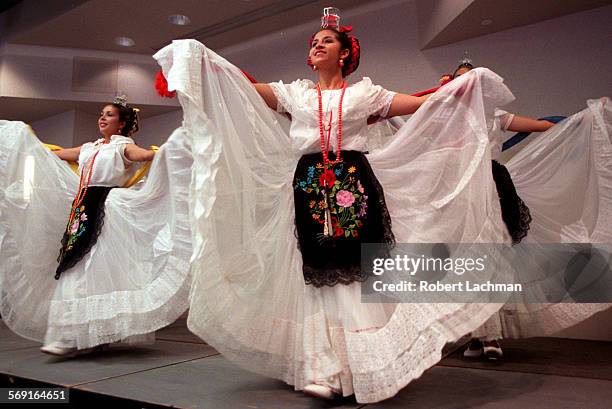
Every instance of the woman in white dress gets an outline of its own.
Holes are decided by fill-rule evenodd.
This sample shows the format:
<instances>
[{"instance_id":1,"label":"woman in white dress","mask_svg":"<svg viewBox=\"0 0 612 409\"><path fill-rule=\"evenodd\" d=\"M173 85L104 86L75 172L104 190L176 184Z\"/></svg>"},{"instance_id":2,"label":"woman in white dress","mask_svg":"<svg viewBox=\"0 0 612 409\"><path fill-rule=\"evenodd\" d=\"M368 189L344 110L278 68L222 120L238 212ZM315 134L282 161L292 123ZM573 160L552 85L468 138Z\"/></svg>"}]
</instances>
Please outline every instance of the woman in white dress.
<instances>
[{"instance_id":1,"label":"woman in white dress","mask_svg":"<svg viewBox=\"0 0 612 409\"><path fill-rule=\"evenodd\" d=\"M41 144L28 126L20 122L0 121L1 168L0 175L0 257L3 261L0 267L0 312L6 325L21 336L45 343L41 351L53 355L69 357L92 351L97 346L119 341L152 341L154 331L171 323L186 310L189 287L188 263L191 252L188 206L191 156L184 131L179 128L158 153L138 147L130 136L138 130L137 110L128 106L123 98L102 108L98 124L102 138L79 147L56 151L57 157ZM146 180L128 189L121 188L136 174L143 162L154 160ZM79 162L80 178L61 159Z\"/></svg>"},{"instance_id":2,"label":"woman in white dress","mask_svg":"<svg viewBox=\"0 0 612 409\"><path fill-rule=\"evenodd\" d=\"M251 371L282 380L298 389L323 398L355 394L357 402L375 402L391 397L441 359L442 346L479 326L502 305L486 303L440 303L388 304L361 302L362 271L354 266L359 255L349 254L365 237L390 246L394 241L410 243L465 242L508 242L508 235L500 226L501 215L491 176L486 120L495 107L512 99L499 77L487 70L478 70L426 100L389 92L366 78L349 86L343 77L356 62L355 41L340 30L324 29L313 36L308 56L319 77L319 85L307 80L252 86L238 68L194 40L177 40L156 54L171 89L177 91L192 130L201 134L193 138L194 170L193 202L194 256L192 264L193 281L188 327L231 361ZM397 115L417 111L388 148L366 156L368 117ZM270 108L292 117L289 134L281 124L284 119ZM490 187L483 196L482 186Z\"/></svg>"},{"instance_id":3,"label":"woman in white dress","mask_svg":"<svg viewBox=\"0 0 612 409\"><path fill-rule=\"evenodd\" d=\"M62 160L75 162L79 164L80 183L77 195L72 204L66 230L64 234L55 278L59 279L62 272L72 267L86 255L96 243L98 234L104 222L104 202L111 189L126 184L138 168L134 163L153 160L155 152L138 147L130 137L139 130L137 110L124 104L121 99L102 108L98 123L99 132L103 137L94 142L90 142L78 147L53 151ZM48 344L42 350L46 352L54 351Z\"/></svg>"},{"instance_id":4,"label":"woman in white dress","mask_svg":"<svg viewBox=\"0 0 612 409\"><path fill-rule=\"evenodd\" d=\"M491 153L493 174L500 199L500 203L502 210L502 217L513 239L514 244L519 243L528 233L531 216L528 208L516 192L514 185L506 167L498 162L502 147L502 139L498 137L504 131L521 132L544 132L555 124L545 120L538 120L520 116L496 109L491 134L496 136L492 138ZM485 325L472 334L473 337L464 352L464 356L470 358L476 358L484 356L490 359L499 359L504 355L499 341L502 337L498 316L494 315ZM463 59L453 73L451 79L455 79L475 68L470 61Z\"/></svg>"},{"instance_id":5,"label":"woman in white dress","mask_svg":"<svg viewBox=\"0 0 612 409\"><path fill-rule=\"evenodd\" d=\"M502 216L515 245L525 239L529 243L608 243L612 237L603 226L610 217L611 174L607 162L606 147L610 141L609 125L611 120L609 100L605 98L598 101L589 101L589 108L571 117L555 128L556 132L548 132L555 124L548 120L528 118L497 109L490 129L493 170L502 209ZM489 359L499 359L504 355L499 341L504 338L535 336L545 336L569 327L610 306L604 303L578 304L571 302L552 304L529 303L522 305L508 305L495 314L481 327L472 333L472 339L464 352L464 357L475 358L483 356ZM498 162L502 151L502 144L508 140L507 131L528 133L545 132L508 163L506 167ZM454 80L475 68L470 60L464 58L451 76ZM585 227L580 234L568 233L564 239L561 232L568 230L567 219ZM535 266L539 255L534 244L522 247L531 251L526 255L534 260L531 266ZM552 251L543 254L552 265L555 255ZM536 269L523 275L535 279L538 273ZM577 189L586 189L584 195L576 195ZM600 146L604 149L591 149L590 146ZM525 205L522 196L527 196ZM515 179L519 183L515 189Z\"/></svg>"}]
</instances>

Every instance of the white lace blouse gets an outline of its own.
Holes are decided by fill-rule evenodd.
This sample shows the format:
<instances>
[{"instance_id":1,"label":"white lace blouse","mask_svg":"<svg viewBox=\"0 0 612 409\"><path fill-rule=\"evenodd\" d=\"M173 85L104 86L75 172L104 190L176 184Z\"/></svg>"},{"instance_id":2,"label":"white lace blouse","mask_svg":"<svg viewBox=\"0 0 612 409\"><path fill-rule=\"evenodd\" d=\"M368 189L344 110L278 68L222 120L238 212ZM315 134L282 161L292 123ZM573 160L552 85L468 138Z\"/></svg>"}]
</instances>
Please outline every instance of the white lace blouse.
<instances>
[{"instance_id":1,"label":"white lace blouse","mask_svg":"<svg viewBox=\"0 0 612 409\"><path fill-rule=\"evenodd\" d=\"M510 139L513 135L505 133L512 122L515 115L500 109L495 109L494 119L490 133L491 137L490 150L491 148L491 160L498 160L501 155L503 143Z\"/></svg>"},{"instance_id":2,"label":"white lace blouse","mask_svg":"<svg viewBox=\"0 0 612 409\"><path fill-rule=\"evenodd\" d=\"M309 80L297 80L289 84L279 82L270 84L278 100L277 111L281 113L290 113L291 119L290 136L293 150L302 154L321 152L320 137L318 96L315 84ZM362 80L346 88L342 106L342 150L367 151L367 119L371 116L377 116L386 117L392 102L395 93L373 84L369 78L365 77ZM330 144L331 148L334 152L337 146L338 108L341 90L323 90L322 94L323 116L328 123L331 114L331 126ZM324 135L327 139L327 130Z\"/></svg>"},{"instance_id":3,"label":"white lace blouse","mask_svg":"<svg viewBox=\"0 0 612 409\"><path fill-rule=\"evenodd\" d=\"M109 143L104 145L104 139L99 139L94 142L85 143L81 148L79 158L79 170L80 174L87 171L96 152L100 152L96 157L93 168L89 185L94 186L122 187L133 176L136 167L132 166L132 162L125 157L125 149L127 144L134 144L133 139L120 135L112 135Z\"/></svg>"}]
</instances>

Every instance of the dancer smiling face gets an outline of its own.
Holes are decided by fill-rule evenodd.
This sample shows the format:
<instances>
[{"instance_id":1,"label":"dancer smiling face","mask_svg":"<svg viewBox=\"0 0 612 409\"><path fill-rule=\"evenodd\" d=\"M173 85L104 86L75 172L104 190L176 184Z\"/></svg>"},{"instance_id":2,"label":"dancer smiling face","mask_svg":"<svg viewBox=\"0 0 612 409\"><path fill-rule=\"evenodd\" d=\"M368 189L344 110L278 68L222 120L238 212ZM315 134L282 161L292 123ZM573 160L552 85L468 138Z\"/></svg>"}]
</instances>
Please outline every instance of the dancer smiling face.
<instances>
[{"instance_id":1,"label":"dancer smiling face","mask_svg":"<svg viewBox=\"0 0 612 409\"><path fill-rule=\"evenodd\" d=\"M98 121L99 130L106 140L109 141L112 135L117 135L130 136L139 130L137 111L137 109L116 103L106 104L101 111Z\"/></svg>"},{"instance_id":2,"label":"dancer smiling face","mask_svg":"<svg viewBox=\"0 0 612 409\"><path fill-rule=\"evenodd\" d=\"M110 139L111 135L117 135L121 134L126 124L125 120L122 121L120 117L120 109L112 104L104 106L100 113L100 116L98 120L98 125L99 131L106 139Z\"/></svg>"},{"instance_id":3,"label":"dancer smiling face","mask_svg":"<svg viewBox=\"0 0 612 409\"><path fill-rule=\"evenodd\" d=\"M350 56L350 51L341 41L341 34L334 30L328 29L324 29L315 34L312 40L309 55L311 61L315 68L321 72L342 73L342 68L346 59Z\"/></svg>"}]
</instances>

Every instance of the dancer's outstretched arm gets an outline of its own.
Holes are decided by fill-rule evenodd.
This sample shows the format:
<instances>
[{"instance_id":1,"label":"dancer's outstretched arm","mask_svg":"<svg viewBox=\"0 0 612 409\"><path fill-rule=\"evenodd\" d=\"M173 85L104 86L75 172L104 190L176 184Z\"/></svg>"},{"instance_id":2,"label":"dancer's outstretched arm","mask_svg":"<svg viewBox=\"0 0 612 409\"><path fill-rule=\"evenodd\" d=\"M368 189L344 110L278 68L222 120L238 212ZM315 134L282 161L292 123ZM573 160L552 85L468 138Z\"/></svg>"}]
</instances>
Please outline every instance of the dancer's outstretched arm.
<instances>
[{"instance_id":1,"label":"dancer's outstretched arm","mask_svg":"<svg viewBox=\"0 0 612 409\"><path fill-rule=\"evenodd\" d=\"M135 162L152 161L155 155L155 151L151 150L144 149L134 144L128 144L125 148L125 156L129 161Z\"/></svg>"},{"instance_id":2,"label":"dancer's outstretched arm","mask_svg":"<svg viewBox=\"0 0 612 409\"><path fill-rule=\"evenodd\" d=\"M278 102L276 96L273 91L271 86L269 84L261 83L255 83L254 86L257 91L264 100L267 105L272 109L276 111Z\"/></svg>"},{"instance_id":3,"label":"dancer's outstretched arm","mask_svg":"<svg viewBox=\"0 0 612 409\"><path fill-rule=\"evenodd\" d=\"M518 132L543 132L547 130L555 124L546 120L538 120L520 116L514 115L513 119L507 127L507 131Z\"/></svg>"},{"instance_id":4,"label":"dancer's outstretched arm","mask_svg":"<svg viewBox=\"0 0 612 409\"><path fill-rule=\"evenodd\" d=\"M53 152L61 159L67 161L74 162L78 162L79 157L81 148L80 146L78 147L58 150Z\"/></svg>"},{"instance_id":5,"label":"dancer's outstretched arm","mask_svg":"<svg viewBox=\"0 0 612 409\"><path fill-rule=\"evenodd\" d=\"M394 96L387 118L395 116L409 115L415 112L423 104L425 100L431 96L431 94L418 97L399 93ZM270 85L269 84L255 83L254 86L257 91L271 109L277 110L278 101Z\"/></svg>"},{"instance_id":6,"label":"dancer's outstretched arm","mask_svg":"<svg viewBox=\"0 0 612 409\"><path fill-rule=\"evenodd\" d=\"M388 112L387 118L398 116L413 114L432 94L427 95L418 97L410 95L397 93L394 97Z\"/></svg>"}]
</instances>

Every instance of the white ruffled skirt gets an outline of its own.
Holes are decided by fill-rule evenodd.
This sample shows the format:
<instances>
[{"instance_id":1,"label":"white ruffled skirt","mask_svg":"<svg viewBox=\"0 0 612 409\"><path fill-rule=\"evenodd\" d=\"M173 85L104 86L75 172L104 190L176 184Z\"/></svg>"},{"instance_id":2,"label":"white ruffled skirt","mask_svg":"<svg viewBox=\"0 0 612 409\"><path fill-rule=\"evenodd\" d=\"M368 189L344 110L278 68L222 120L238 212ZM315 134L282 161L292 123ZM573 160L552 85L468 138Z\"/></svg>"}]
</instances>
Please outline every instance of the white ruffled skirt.
<instances>
[{"instance_id":1,"label":"white ruffled skirt","mask_svg":"<svg viewBox=\"0 0 612 409\"><path fill-rule=\"evenodd\" d=\"M517 258L523 268L518 275L533 282L560 275L574 254L567 246L565 251L555 251L549 244L591 243L604 246L604 254L609 254L609 245L612 241L612 231L609 227L612 223L612 103L608 97L589 101L585 109L569 117L543 133L529 136L530 142L508 161L506 165L519 195L529 208L533 219L527 236L515 251L525 256ZM471 335L483 339L520 338L551 335L573 326L599 312L612 307L610 303L596 302L581 303L567 298L555 303L533 303L507 304L484 324ZM390 144L395 132L405 124L401 117L371 126L371 148L375 150ZM609 276L602 277L596 285L600 294L606 294L609 300L612 288ZM555 291L554 285L560 281L556 278L551 285L541 287L539 291ZM492 133L490 138L501 138L501 134ZM502 145L501 140L492 142Z\"/></svg>"},{"instance_id":2,"label":"white ruffled skirt","mask_svg":"<svg viewBox=\"0 0 612 409\"><path fill-rule=\"evenodd\" d=\"M300 154L292 151L283 121L263 103L258 94L237 68L195 40L179 40L155 54L172 89L177 89L189 127L201 133L193 139L194 167L193 202L194 256L192 260L193 281L188 327L232 362L254 372L282 380L300 390L312 382L324 382L348 395L354 393L358 402L373 402L389 398L440 360L443 346L482 325L503 304L483 303L425 303L399 304L361 303L361 283L318 288L304 284L301 256L295 235L292 179ZM408 243L436 242L505 243L509 238L503 225L491 172L486 122L495 108L513 98L498 76L486 70L475 70L460 82L431 98L413 117L387 149L368 155L368 159L383 188L397 241Z\"/></svg>"},{"instance_id":3,"label":"white ruffled skirt","mask_svg":"<svg viewBox=\"0 0 612 409\"><path fill-rule=\"evenodd\" d=\"M533 219L524 244L531 250L530 255L537 260L537 252L532 250L540 243L593 243L595 248L600 244L604 245L605 254L609 254L612 241L612 151L612 102L606 97L587 101L587 108L569 117L540 135L534 136L532 141L508 161L507 166L519 194L529 208ZM509 304L500 310L498 318L494 317L492 329L486 332L486 336L496 333L508 338L547 336L573 326L600 311L610 308L612 304L599 302L580 303L570 299L565 302L549 303ZM608 274L594 283L599 293L609 299L612 292L612 277ZM544 253L538 259L551 263L556 262L551 254ZM537 272L532 270L531 275L536 278Z\"/></svg>"},{"instance_id":4,"label":"white ruffled skirt","mask_svg":"<svg viewBox=\"0 0 612 409\"><path fill-rule=\"evenodd\" d=\"M173 322L187 309L190 284L189 261L192 251L189 215L189 188L192 159L187 131L182 128L177 129L157 153L146 180L131 188L116 188L110 192L105 203L105 220L97 242L88 254L72 268L65 271L59 280L54 280L54 273L71 202L78 186L78 178L68 166L42 145L28 126L20 122L0 121L0 261L0 311L3 321L16 333L26 338L80 349L111 342L149 340L154 331Z\"/></svg>"}]
</instances>

